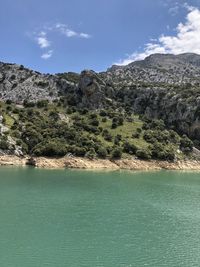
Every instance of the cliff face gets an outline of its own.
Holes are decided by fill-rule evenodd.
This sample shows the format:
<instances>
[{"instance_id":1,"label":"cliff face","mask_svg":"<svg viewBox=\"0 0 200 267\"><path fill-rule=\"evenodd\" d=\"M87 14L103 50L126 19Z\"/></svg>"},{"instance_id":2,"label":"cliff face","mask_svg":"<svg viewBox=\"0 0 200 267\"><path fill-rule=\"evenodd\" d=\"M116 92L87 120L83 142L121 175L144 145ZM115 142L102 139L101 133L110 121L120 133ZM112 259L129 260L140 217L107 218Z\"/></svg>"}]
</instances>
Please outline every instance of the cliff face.
<instances>
[{"instance_id":1,"label":"cliff face","mask_svg":"<svg viewBox=\"0 0 200 267\"><path fill-rule=\"evenodd\" d=\"M5 100L9 99L16 103L23 103L24 100L35 102L39 100L46 99L50 101L64 97L67 104L72 104L82 108L96 109L110 107L108 106L129 108L139 114L144 114L150 118L160 118L164 120L168 126L188 135L194 139L200 139L200 56L195 54L187 54L178 55L166 55L158 54L152 55L141 61L134 62L126 66L113 66L105 72L100 73L96 73L92 71L84 71L80 74L70 73L66 73L53 75L43 74L27 69L20 65L0 63L0 99Z\"/></svg>"}]
</instances>

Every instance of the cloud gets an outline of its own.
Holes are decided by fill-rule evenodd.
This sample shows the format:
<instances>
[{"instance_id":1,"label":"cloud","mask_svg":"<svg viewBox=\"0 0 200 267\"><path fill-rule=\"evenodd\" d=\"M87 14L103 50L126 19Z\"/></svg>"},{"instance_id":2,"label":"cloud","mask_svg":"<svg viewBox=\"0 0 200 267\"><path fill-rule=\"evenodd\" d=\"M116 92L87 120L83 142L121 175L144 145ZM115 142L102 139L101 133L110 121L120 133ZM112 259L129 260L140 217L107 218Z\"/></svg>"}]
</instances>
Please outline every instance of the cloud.
<instances>
[{"instance_id":1,"label":"cloud","mask_svg":"<svg viewBox=\"0 0 200 267\"><path fill-rule=\"evenodd\" d=\"M92 36L87 33L80 33L73 30L69 28L66 24L58 23L55 26L55 30L69 38L73 37L77 37L87 39L92 38L90 37Z\"/></svg>"},{"instance_id":2,"label":"cloud","mask_svg":"<svg viewBox=\"0 0 200 267\"><path fill-rule=\"evenodd\" d=\"M50 50L45 53L41 55L41 58L46 60L52 57L53 53L53 50Z\"/></svg>"},{"instance_id":3,"label":"cloud","mask_svg":"<svg viewBox=\"0 0 200 267\"><path fill-rule=\"evenodd\" d=\"M90 35L86 33L81 33L78 35L82 38L88 39L91 38L91 35Z\"/></svg>"},{"instance_id":4,"label":"cloud","mask_svg":"<svg viewBox=\"0 0 200 267\"><path fill-rule=\"evenodd\" d=\"M81 32L77 32L68 27L66 24L59 23L48 26L44 26L38 31L32 33L31 36L43 52L43 53L41 56L41 58L46 60L52 57L54 50L52 49L53 43L53 42L49 40L49 36L53 37L53 34L60 34L68 38L72 38L75 37L83 39L87 39L91 38L91 35L87 33Z\"/></svg>"},{"instance_id":5,"label":"cloud","mask_svg":"<svg viewBox=\"0 0 200 267\"><path fill-rule=\"evenodd\" d=\"M170 10L168 10L169 14L171 14L172 16L176 16L178 14L180 7L177 3L177 2L174 4L176 5L168 9Z\"/></svg>"},{"instance_id":6,"label":"cloud","mask_svg":"<svg viewBox=\"0 0 200 267\"><path fill-rule=\"evenodd\" d=\"M165 53L177 54L186 53L188 52L200 54L200 10L191 6L187 6L188 12L185 23L178 23L176 30L176 36L165 35L161 35L156 41L147 43L144 47L143 52L135 52L124 59L116 63L118 65L126 65L134 61L143 59L148 56L155 53L162 53L167 54Z\"/></svg>"},{"instance_id":7,"label":"cloud","mask_svg":"<svg viewBox=\"0 0 200 267\"><path fill-rule=\"evenodd\" d=\"M38 36L36 38L37 44L38 44L40 48L45 48L50 47L50 42L47 38L46 34L43 30L42 32L40 32Z\"/></svg>"}]
</instances>

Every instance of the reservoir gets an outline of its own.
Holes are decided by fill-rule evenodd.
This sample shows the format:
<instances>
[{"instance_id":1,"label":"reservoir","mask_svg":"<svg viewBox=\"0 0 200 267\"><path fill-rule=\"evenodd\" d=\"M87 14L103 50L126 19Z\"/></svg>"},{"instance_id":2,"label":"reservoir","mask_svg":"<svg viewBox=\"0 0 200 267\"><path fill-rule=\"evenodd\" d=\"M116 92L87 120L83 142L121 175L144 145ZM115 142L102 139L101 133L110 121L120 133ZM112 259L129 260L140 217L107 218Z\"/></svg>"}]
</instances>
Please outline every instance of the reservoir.
<instances>
[{"instance_id":1,"label":"reservoir","mask_svg":"<svg viewBox=\"0 0 200 267\"><path fill-rule=\"evenodd\" d=\"M0 267L7 267L141 267L145 266L154 267L187 267L200 266L200 173L190 172L161 171L155 172L139 172L117 171L112 172L69 170L46 170L30 168L0 167Z\"/></svg>"}]
</instances>

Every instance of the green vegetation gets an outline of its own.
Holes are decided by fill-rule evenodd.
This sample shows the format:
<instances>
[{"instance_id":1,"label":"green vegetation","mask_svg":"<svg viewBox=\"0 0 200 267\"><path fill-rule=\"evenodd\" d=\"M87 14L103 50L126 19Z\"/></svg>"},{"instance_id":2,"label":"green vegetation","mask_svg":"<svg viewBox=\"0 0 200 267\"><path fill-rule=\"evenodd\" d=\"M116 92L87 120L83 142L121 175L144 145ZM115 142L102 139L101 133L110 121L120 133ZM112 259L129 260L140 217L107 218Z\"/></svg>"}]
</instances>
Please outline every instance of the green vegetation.
<instances>
[{"instance_id":1,"label":"green vegetation","mask_svg":"<svg viewBox=\"0 0 200 267\"><path fill-rule=\"evenodd\" d=\"M4 103L0 102L0 113L3 117L2 124L8 128L8 132L0 135L0 149L5 150L9 149L9 144L7 140L8 135L12 137L18 146L20 146L24 154L39 156L58 157L64 156L70 153L75 156L87 157L91 159L98 158L107 158L114 159L125 158L133 156L146 160L151 159L170 160L172 161L178 158L183 158L185 154L189 154L192 151L193 143L186 135L180 136L174 131L167 128L165 124L162 120L148 120L144 117L139 117L121 108L117 109L100 110L92 111L85 109L76 109L73 105L66 108L64 102L60 101L53 103L49 103L46 101L40 101L35 104L25 101L24 106L17 106L10 102Z\"/></svg>"}]
</instances>

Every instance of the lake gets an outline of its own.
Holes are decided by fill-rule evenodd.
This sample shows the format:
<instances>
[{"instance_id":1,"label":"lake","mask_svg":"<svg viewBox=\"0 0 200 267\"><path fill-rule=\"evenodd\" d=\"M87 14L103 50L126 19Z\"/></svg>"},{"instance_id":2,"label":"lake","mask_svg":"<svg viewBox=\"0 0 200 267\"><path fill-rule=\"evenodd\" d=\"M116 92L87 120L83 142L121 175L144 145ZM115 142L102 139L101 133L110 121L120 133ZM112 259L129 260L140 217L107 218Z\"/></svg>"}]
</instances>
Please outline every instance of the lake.
<instances>
[{"instance_id":1,"label":"lake","mask_svg":"<svg viewBox=\"0 0 200 267\"><path fill-rule=\"evenodd\" d=\"M200 173L163 171L159 172L102 172L67 170L45 170L30 168L16 168L0 167L0 267L7 267L121 267L137 267L144 266L159 267L200 266Z\"/></svg>"}]
</instances>

